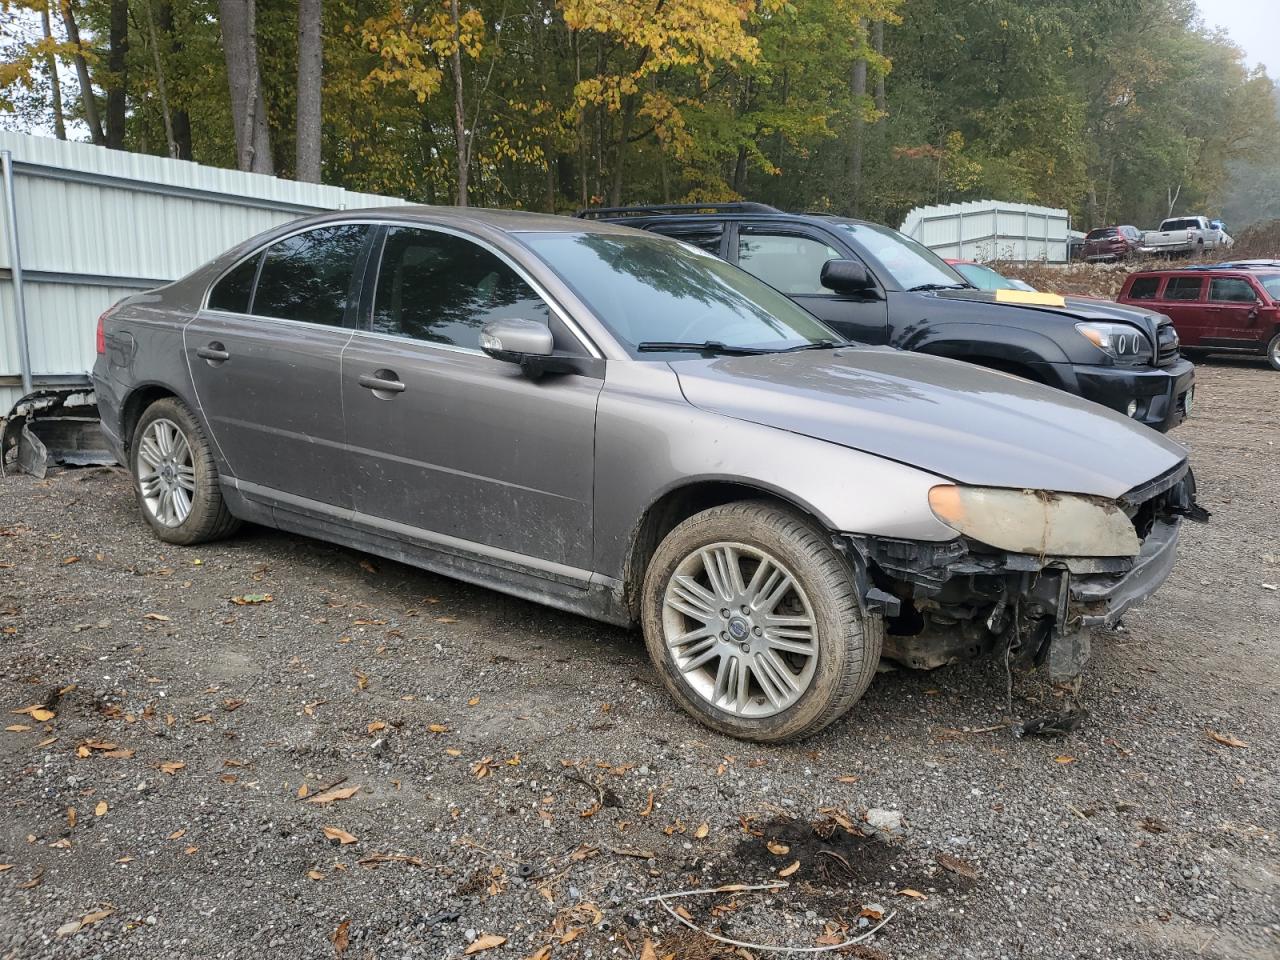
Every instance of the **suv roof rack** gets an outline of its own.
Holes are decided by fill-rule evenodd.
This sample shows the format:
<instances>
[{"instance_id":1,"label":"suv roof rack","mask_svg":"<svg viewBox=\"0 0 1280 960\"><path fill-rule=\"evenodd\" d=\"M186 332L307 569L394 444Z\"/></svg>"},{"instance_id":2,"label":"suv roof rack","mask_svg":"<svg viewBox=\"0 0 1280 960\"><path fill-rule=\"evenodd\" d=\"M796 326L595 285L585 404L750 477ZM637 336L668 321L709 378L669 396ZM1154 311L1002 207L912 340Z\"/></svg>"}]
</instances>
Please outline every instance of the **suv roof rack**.
<instances>
[{"instance_id":1,"label":"suv roof rack","mask_svg":"<svg viewBox=\"0 0 1280 960\"><path fill-rule=\"evenodd\" d=\"M1176 269L1183 270L1213 270L1218 269L1231 270L1271 269L1280 268L1280 260L1272 259L1252 259L1247 260L1198 264L1191 264Z\"/></svg>"},{"instance_id":2,"label":"suv roof rack","mask_svg":"<svg viewBox=\"0 0 1280 960\"><path fill-rule=\"evenodd\" d=\"M603 217L683 214L760 213L782 213L778 209L766 203L745 202L726 202L667 204L585 208L576 212L575 217L586 219L598 219Z\"/></svg>"}]
</instances>

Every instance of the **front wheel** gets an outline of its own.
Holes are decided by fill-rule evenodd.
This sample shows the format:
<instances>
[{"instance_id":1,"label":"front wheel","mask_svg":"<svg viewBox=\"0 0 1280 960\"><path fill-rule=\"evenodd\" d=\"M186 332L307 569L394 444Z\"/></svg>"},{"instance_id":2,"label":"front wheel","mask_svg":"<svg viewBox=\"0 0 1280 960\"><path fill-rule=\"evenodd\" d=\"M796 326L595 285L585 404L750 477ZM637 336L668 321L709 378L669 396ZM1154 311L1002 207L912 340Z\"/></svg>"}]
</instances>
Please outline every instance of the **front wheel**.
<instances>
[{"instance_id":1,"label":"front wheel","mask_svg":"<svg viewBox=\"0 0 1280 960\"><path fill-rule=\"evenodd\" d=\"M664 684L684 710L706 725L730 736L763 742L779 742L811 736L846 713L866 690L880 659L883 622L861 611L849 562L832 546L827 536L799 514L769 502L740 502L712 508L683 521L660 543L646 573L642 598L642 622L647 648Z\"/></svg>"},{"instance_id":2,"label":"front wheel","mask_svg":"<svg viewBox=\"0 0 1280 960\"><path fill-rule=\"evenodd\" d=\"M1277 332L1270 341L1267 348L1267 360L1272 369L1280 371L1280 332Z\"/></svg>"},{"instance_id":3,"label":"front wheel","mask_svg":"<svg viewBox=\"0 0 1280 960\"><path fill-rule=\"evenodd\" d=\"M240 522L229 513L221 494L212 449L199 423L185 404L172 396L153 402L142 415L135 429L130 454L130 464L141 514L158 538L169 543L189 545L221 538L235 531Z\"/></svg>"}]
</instances>

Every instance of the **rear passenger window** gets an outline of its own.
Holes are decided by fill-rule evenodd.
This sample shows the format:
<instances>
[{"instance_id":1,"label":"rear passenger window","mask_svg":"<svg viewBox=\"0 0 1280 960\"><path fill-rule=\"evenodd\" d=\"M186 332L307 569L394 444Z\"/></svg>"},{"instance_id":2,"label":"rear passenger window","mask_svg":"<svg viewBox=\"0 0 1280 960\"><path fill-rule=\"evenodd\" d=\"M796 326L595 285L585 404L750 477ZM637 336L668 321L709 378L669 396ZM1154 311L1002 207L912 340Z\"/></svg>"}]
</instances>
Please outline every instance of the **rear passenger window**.
<instances>
[{"instance_id":1,"label":"rear passenger window","mask_svg":"<svg viewBox=\"0 0 1280 960\"><path fill-rule=\"evenodd\" d=\"M717 224L696 227L680 226L661 226L653 228L653 232L676 239L697 247L718 257L721 252L721 243L724 230L723 225Z\"/></svg>"},{"instance_id":2,"label":"rear passenger window","mask_svg":"<svg viewBox=\"0 0 1280 960\"><path fill-rule=\"evenodd\" d=\"M1185 301L1194 301L1199 299L1204 280L1200 277L1173 277L1168 280L1164 293L1164 300Z\"/></svg>"},{"instance_id":3,"label":"rear passenger window","mask_svg":"<svg viewBox=\"0 0 1280 960\"><path fill-rule=\"evenodd\" d=\"M255 315L341 327L351 294L354 269L370 227L358 224L338 224L308 231L285 239L267 249L252 302L252 311Z\"/></svg>"},{"instance_id":4,"label":"rear passenger window","mask_svg":"<svg viewBox=\"0 0 1280 960\"><path fill-rule=\"evenodd\" d=\"M1248 281L1240 278L1216 277L1210 281L1209 300L1223 302L1252 303L1257 300L1258 296Z\"/></svg>"},{"instance_id":5,"label":"rear passenger window","mask_svg":"<svg viewBox=\"0 0 1280 960\"><path fill-rule=\"evenodd\" d=\"M1160 281L1160 277L1142 277L1134 280L1128 294L1128 299L1155 299Z\"/></svg>"},{"instance_id":6,"label":"rear passenger window","mask_svg":"<svg viewBox=\"0 0 1280 960\"><path fill-rule=\"evenodd\" d=\"M215 284L210 292L208 303L210 309L243 314L248 313L255 278L260 257L254 256L234 267Z\"/></svg>"},{"instance_id":7,"label":"rear passenger window","mask_svg":"<svg viewBox=\"0 0 1280 960\"><path fill-rule=\"evenodd\" d=\"M393 228L387 232L376 289L372 322L373 332L393 334L434 343L479 350L479 330L485 323L500 319L526 319L550 323L550 308L514 270L494 254L469 240L448 234L412 228ZM564 348L562 331L556 337L556 346Z\"/></svg>"}]
</instances>

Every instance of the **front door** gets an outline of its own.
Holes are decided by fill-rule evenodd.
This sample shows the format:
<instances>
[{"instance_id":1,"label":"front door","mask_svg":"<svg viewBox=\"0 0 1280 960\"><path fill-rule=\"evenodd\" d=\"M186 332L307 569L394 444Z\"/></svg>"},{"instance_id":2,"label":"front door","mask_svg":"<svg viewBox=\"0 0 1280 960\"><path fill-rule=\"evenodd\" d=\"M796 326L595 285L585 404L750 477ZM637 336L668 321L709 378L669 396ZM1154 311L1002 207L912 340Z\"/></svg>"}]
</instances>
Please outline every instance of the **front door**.
<instances>
[{"instance_id":1,"label":"front door","mask_svg":"<svg viewBox=\"0 0 1280 960\"><path fill-rule=\"evenodd\" d=\"M551 325L558 353L586 357L586 350L506 258L468 238L435 229L400 226L387 228L367 314L343 356L342 391L354 479L357 520L426 539L441 547L507 563L525 558L584 571L591 569L595 414L603 370L529 378L516 365L489 358L477 347L481 325L502 318L534 319Z\"/></svg>"},{"instance_id":2,"label":"front door","mask_svg":"<svg viewBox=\"0 0 1280 960\"><path fill-rule=\"evenodd\" d=\"M351 505L342 449L344 432L340 390L340 355L351 335L353 281L372 228L362 224L335 224L292 235L240 263L213 285L207 306L184 329L184 348L201 412L226 465L250 497L258 487L268 499L279 492L331 505Z\"/></svg>"},{"instance_id":3,"label":"front door","mask_svg":"<svg viewBox=\"0 0 1280 960\"><path fill-rule=\"evenodd\" d=\"M735 254L738 266L774 287L823 321L846 338L869 344L885 344L888 338L887 304L882 290L872 290L860 295L839 295L821 285L820 278L823 265L831 259L848 259L849 255L836 249L816 231L798 227L781 227L777 225L743 224L738 230Z\"/></svg>"},{"instance_id":4,"label":"front door","mask_svg":"<svg viewBox=\"0 0 1280 960\"><path fill-rule=\"evenodd\" d=\"M1258 308L1261 295L1245 277L1214 276L1210 278L1206 307L1214 338L1223 341L1238 341L1239 346L1255 345L1266 337L1258 318Z\"/></svg>"}]
</instances>

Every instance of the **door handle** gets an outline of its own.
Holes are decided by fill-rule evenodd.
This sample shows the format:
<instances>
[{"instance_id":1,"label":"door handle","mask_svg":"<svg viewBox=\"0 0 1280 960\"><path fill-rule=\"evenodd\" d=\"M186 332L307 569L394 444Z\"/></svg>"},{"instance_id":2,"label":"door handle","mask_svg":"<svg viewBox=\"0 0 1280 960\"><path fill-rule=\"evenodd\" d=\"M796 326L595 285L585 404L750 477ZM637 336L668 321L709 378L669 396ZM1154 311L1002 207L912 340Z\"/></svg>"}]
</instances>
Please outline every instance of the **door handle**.
<instances>
[{"instance_id":1,"label":"door handle","mask_svg":"<svg viewBox=\"0 0 1280 960\"><path fill-rule=\"evenodd\" d=\"M404 392L406 388L404 383L400 381L396 373L386 369L380 369L371 374L363 374L358 377L359 385L370 390L381 399L391 399L392 395Z\"/></svg>"},{"instance_id":2,"label":"door handle","mask_svg":"<svg viewBox=\"0 0 1280 960\"><path fill-rule=\"evenodd\" d=\"M229 359L230 355L221 342L213 341L207 345L196 350L197 356L208 361L211 366L215 366Z\"/></svg>"}]
</instances>

